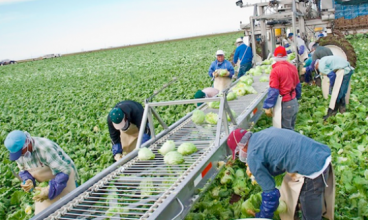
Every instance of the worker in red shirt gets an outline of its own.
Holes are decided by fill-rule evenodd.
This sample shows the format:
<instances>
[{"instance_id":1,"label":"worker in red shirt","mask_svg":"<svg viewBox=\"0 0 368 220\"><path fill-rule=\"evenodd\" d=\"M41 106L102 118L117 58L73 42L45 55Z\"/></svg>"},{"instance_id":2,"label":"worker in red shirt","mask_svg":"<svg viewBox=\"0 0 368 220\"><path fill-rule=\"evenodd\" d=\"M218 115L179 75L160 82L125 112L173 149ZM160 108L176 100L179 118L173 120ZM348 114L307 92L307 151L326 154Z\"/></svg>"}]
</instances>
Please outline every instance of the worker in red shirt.
<instances>
[{"instance_id":1,"label":"worker in red shirt","mask_svg":"<svg viewBox=\"0 0 368 220\"><path fill-rule=\"evenodd\" d=\"M287 60L287 53L284 47L280 46L275 49L274 54L274 59L276 62L273 66L270 76L268 95L264 103L263 107L267 116L273 117L273 127L283 128L287 129L294 130L295 123L298 110L298 104L297 99L301 99L301 86L298 74L297 68L289 62Z\"/></svg>"}]
</instances>

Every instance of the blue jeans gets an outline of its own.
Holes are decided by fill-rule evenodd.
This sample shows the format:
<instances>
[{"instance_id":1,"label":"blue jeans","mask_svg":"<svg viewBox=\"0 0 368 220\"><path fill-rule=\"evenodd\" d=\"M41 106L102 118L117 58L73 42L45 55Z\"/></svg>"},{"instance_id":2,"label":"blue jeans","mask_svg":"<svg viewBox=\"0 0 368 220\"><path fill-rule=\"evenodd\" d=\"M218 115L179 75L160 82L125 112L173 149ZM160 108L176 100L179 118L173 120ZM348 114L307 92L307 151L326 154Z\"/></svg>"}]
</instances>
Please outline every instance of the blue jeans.
<instances>
[{"instance_id":1,"label":"blue jeans","mask_svg":"<svg viewBox=\"0 0 368 220\"><path fill-rule=\"evenodd\" d=\"M299 199L301 205L302 217L303 220L322 220L322 209L325 203L324 198L324 194L326 185L329 175L330 166L328 166L325 171L321 175L314 179L306 178L304 179L304 183L301 190L300 194Z\"/></svg>"},{"instance_id":2,"label":"blue jeans","mask_svg":"<svg viewBox=\"0 0 368 220\"><path fill-rule=\"evenodd\" d=\"M296 98L294 98L294 99L287 102L282 102L282 128L292 130L294 130L296 120L298 109L298 102Z\"/></svg>"},{"instance_id":3,"label":"blue jeans","mask_svg":"<svg viewBox=\"0 0 368 220\"><path fill-rule=\"evenodd\" d=\"M238 78L242 77L245 73L251 69L252 65L251 61L250 63L241 64L239 70L239 72L237 78Z\"/></svg>"},{"instance_id":4,"label":"blue jeans","mask_svg":"<svg viewBox=\"0 0 368 220\"><path fill-rule=\"evenodd\" d=\"M353 70L351 71L347 74L343 76L343 79L338 96L336 102L337 103L338 103L343 99L345 99L345 96L347 92L349 87L349 83L352 75L353 74Z\"/></svg>"}]
</instances>

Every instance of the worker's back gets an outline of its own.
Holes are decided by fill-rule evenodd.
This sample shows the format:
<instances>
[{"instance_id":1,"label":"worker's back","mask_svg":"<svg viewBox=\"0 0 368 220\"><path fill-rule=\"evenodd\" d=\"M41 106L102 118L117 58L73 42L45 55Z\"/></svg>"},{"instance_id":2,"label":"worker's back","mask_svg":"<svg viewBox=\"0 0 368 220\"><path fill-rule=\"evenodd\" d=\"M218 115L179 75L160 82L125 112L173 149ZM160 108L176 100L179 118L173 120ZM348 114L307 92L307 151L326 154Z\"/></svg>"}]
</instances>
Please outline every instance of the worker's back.
<instances>
[{"instance_id":1,"label":"worker's back","mask_svg":"<svg viewBox=\"0 0 368 220\"><path fill-rule=\"evenodd\" d=\"M290 63L291 62L285 61L277 61L273 66L273 68L270 75L270 87L273 88L279 89L279 92L282 97L283 95L283 100L281 101L285 102L289 101L295 98L296 97L296 93L295 89L297 85L300 81L299 80L298 72L295 66Z\"/></svg>"}]
</instances>

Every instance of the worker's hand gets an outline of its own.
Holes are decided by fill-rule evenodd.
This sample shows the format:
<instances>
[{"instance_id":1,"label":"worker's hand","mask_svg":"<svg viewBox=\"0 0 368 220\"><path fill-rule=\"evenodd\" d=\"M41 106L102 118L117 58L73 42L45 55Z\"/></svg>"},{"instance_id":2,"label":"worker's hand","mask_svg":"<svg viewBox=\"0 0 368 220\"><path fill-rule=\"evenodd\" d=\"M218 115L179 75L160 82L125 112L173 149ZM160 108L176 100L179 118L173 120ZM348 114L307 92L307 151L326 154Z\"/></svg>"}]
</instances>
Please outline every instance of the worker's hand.
<instances>
[{"instance_id":1,"label":"worker's hand","mask_svg":"<svg viewBox=\"0 0 368 220\"><path fill-rule=\"evenodd\" d=\"M265 114L269 117L273 117L273 113L272 108L268 108L270 109L263 109L265 110Z\"/></svg>"},{"instance_id":2,"label":"worker's hand","mask_svg":"<svg viewBox=\"0 0 368 220\"><path fill-rule=\"evenodd\" d=\"M48 199L49 190L49 186L45 187L37 187L35 188L36 194L33 198L36 202L42 202Z\"/></svg>"},{"instance_id":3,"label":"worker's hand","mask_svg":"<svg viewBox=\"0 0 368 220\"><path fill-rule=\"evenodd\" d=\"M26 180L23 184L21 184L22 189L26 192L27 192L31 191L34 187L33 181L30 179Z\"/></svg>"},{"instance_id":4,"label":"worker's hand","mask_svg":"<svg viewBox=\"0 0 368 220\"><path fill-rule=\"evenodd\" d=\"M219 75L217 71L214 71L213 74L214 77L218 77Z\"/></svg>"},{"instance_id":5,"label":"worker's hand","mask_svg":"<svg viewBox=\"0 0 368 220\"><path fill-rule=\"evenodd\" d=\"M114 157L115 161L118 161L123 158L123 155L121 154L116 154Z\"/></svg>"},{"instance_id":6,"label":"worker's hand","mask_svg":"<svg viewBox=\"0 0 368 220\"><path fill-rule=\"evenodd\" d=\"M247 214L252 215L254 218L255 216L256 215L254 211L249 209L248 211L247 209Z\"/></svg>"},{"instance_id":7,"label":"worker's hand","mask_svg":"<svg viewBox=\"0 0 368 220\"><path fill-rule=\"evenodd\" d=\"M249 177L253 176L252 175L251 170L250 172L249 166L247 166L246 173L248 176Z\"/></svg>"},{"instance_id":8,"label":"worker's hand","mask_svg":"<svg viewBox=\"0 0 368 220\"><path fill-rule=\"evenodd\" d=\"M306 72L306 68L302 68L301 71L301 75L304 75Z\"/></svg>"}]
</instances>

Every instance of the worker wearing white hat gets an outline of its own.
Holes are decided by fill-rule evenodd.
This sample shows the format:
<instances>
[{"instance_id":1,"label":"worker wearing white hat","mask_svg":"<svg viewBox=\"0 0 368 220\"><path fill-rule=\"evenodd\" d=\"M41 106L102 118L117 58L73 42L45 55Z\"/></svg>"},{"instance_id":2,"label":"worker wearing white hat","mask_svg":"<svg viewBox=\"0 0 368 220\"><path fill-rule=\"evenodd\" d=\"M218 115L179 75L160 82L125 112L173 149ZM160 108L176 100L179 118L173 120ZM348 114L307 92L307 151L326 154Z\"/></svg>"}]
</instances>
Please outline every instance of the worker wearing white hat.
<instances>
[{"instance_id":1,"label":"worker wearing white hat","mask_svg":"<svg viewBox=\"0 0 368 220\"><path fill-rule=\"evenodd\" d=\"M243 43L241 43L241 45L236 48L235 53L233 59L233 63L236 63L234 64L239 65L239 72L237 78L239 78L243 76L252 66L253 55L251 47L246 45L244 41L245 41L246 38L243 38Z\"/></svg>"},{"instance_id":2,"label":"worker wearing white hat","mask_svg":"<svg viewBox=\"0 0 368 220\"><path fill-rule=\"evenodd\" d=\"M142 144L150 139L150 131L148 127L148 122L144 128L140 128L144 110L143 106L139 103L131 100L127 100L118 103L110 112L107 119L108 126L110 135L112 142L112 151L114 158L116 161L120 160L123 156L123 154L127 154L135 149L139 133L139 129L145 129L145 131L142 140Z\"/></svg>"},{"instance_id":3,"label":"worker wearing white hat","mask_svg":"<svg viewBox=\"0 0 368 220\"><path fill-rule=\"evenodd\" d=\"M243 45L243 39L241 38L237 38L235 43L236 47L239 47L242 43Z\"/></svg>"},{"instance_id":4,"label":"worker wearing white hat","mask_svg":"<svg viewBox=\"0 0 368 220\"><path fill-rule=\"evenodd\" d=\"M5 147L10 151L10 160L17 162L20 171L17 177L22 180L21 186L24 191L29 192L35 188L35 190L41 192L33 197L35 201L35 214L37 214L45 209L76 188L76 181L79 177L76 168L72 160L63 150L63 149L54 142L48 139L39 137L31 137L29 133L18 130L14 130L8 134L4 142ZM39 182L44 182L49 181L48 185L44 187L36 187L36 180Z\"/></svg>"},{"instance_id":5,"label":"worker wearing white hat","mask_svg":"<svg viewBox=\"0 0 368 220\"><path fill-rule=\"evenodd\" d=\"M230 86L232 77L233 77L234 73L234 69L231 63L227 60L226 61L224 56L225 54L223 50L218 50L216 53L216 60L212 62L208 72L209 76L214 80L214 85L213 87L220 91L222 91Z\"/></svg>"}]
</instances>

